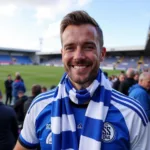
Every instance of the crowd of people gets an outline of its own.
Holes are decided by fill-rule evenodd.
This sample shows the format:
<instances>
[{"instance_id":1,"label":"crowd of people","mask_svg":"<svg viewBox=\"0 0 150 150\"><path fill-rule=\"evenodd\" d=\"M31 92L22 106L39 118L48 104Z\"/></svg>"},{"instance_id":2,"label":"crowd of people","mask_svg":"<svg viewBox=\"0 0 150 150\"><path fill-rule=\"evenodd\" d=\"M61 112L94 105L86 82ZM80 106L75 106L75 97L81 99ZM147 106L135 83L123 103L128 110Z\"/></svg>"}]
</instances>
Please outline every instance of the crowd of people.
<instances>
[{"instance_id":1,"label":"crowd of people","mask_svg":"<svg viewBox=\"0 0 150 150\"><path fill-rule=\"evenodd\" d=\"M140 103L143 107L147 114L149 119L150 119L150 71L146 70L145 70L141 72L138 71L133 68L128 68L126 72L122 71L121 72L118 76L113 75L109 77L109 79L113 88L114 89L121 92L122 93L140 102Z\"/></svg>"},{"instance_id":2,"label":"crowd of people","mask_svg":"<svg viewBox=\"0 0 150 150\"><path fill-rule=\"evenodd\" d=\"M0 150L13 150L23 150L34 149L65 150L69 149L76 150L130 150L150 150L150 128L149 124L150 114L150 97L149 93L150 87L150 72L137 73L133 68L129 68L125 73L122 71L118 77L114 75L109 78L107 72L103 72L99 67L105 56L106 50L103 44L103 33L97 22L89 14L84 11L73 11L65 16L61 22L60 27L60 34L62 47L61 51L62 55L62 59L66 73L65 73L57 86L52 90L45 92L47 89L38 85L33 85L32 90L32 96L29 97L25 95L26 88L24 82L19 73L16 74L16 78L13 82L10 75L8 75L8 79L5 83L6 89L6 105L0 103L0 111L2 108L2 112L0 115L0 121L8 121L0 126ZM12 105L10 108L7 105L9 101ZM0 97L2 100L2 95L0 92ZM4 139L5 133L7 132L6 136ZM20 130L18 130L18 125Z\"/></svg>"},{"instance_id":3,"label":"crowd of people","mask_svg":"<svg viewBox=\"0 0 150 150\"><path fill-rule=\"evenodd\" d=\"M0 150L12 150L16 142L21 129L22 129L23 124L25 116L28 110L30 105L35 97L41 93L45 92L47 91L47 87L36 84L32 85L31 92L31 96L26 95L26 87L24 81L19 72L16 72L15 75L15 79L13 80L10 74L8 75L6 80L4 82L6 96L6 100L3 99L3 96L1 90L0 93L0 110L1 112L0 117L0 121L3 122L0 126ZM51 89L55 88L55 85L53 85L49 88Z\"/></svg>"}]
</instances>

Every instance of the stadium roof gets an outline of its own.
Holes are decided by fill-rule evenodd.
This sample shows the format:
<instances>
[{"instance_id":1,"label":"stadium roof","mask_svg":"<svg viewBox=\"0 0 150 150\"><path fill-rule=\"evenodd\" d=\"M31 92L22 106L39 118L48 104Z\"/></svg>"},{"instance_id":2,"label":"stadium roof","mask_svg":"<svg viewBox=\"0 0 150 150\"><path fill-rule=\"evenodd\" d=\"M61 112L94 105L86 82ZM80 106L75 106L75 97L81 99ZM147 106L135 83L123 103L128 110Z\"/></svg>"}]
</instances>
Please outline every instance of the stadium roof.
<instances>
[{"instance_id":1,"label":"stadium roof","mask_svg":"<svg viewBox=\"0 0 150 150\"><path fill-rule=\"evenodd\" d=\"M30 53L34 52L38 52L40 50L33 50L31 49L32 50L28 49L14 48L10 48L4 47L0 47L0 51L9 51L22 52L32 52Z\"/></svg>"},{"instance_id":2,"label":"stadium roof","mask_svg":"<svg viewBox=\"0 0 150 150\"><path fill-rule=\"evenodd\" d=\"M56 51L52 52L39 52L35 53L38 55L54 55L61 54L61 52L59 51Z\"/></svg>"}]
</instances>

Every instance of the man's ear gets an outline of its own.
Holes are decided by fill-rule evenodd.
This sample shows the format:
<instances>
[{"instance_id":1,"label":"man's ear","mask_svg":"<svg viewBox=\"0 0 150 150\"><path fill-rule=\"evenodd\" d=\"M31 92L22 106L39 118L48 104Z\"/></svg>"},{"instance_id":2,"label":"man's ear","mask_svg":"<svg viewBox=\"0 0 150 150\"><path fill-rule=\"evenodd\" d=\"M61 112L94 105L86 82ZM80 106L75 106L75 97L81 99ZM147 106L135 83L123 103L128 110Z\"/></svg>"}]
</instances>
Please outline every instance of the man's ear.
<instances>
[{"instance_id":1,"label":"man's ear","mask_svg":"<svg viewBox=\"0 0 150 150\"><path fill-rule=\"evenodd\" d=\"M104 59L106 54L106 48L104 47L102 47L100 55L100 61L101 63Z\"/></svg>"}]
</instances>

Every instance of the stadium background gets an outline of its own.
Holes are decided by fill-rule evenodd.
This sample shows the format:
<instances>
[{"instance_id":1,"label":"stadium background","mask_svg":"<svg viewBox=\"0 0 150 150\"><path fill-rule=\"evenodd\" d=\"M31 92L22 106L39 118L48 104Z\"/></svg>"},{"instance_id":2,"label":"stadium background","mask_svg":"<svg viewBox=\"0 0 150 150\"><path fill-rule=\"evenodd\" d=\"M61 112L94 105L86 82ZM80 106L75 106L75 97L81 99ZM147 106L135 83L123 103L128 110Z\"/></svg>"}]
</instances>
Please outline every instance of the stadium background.
<instances>
[{"instance_id":1,"label":"stadium background","mask_svg":"<svg viewBox=\"0 0 150 150\"><path fill-rule=\"evenodd\" d=\"M13 80L15 77L15 72L20 72L21 75L25 82L25 83L27 90L26 94L29 95L31 94L31 88L33 84L39 84L43 86L45 86L49 89L51 85L57 85L61 77L64 72L63 65L61 61L61 54L59 53L54 53L56 52L50 53L46 52L46 53L36 50L16 49L12 48L0 47L0 89L4 95L5 91L4 86L4 82L7 78L8 74L11 74ZM120 70L125 70L130 67L132 67L138 70L150 69L150 26L149 28L146 41L144 46L139 46L121 47L107 48L106 58L105 58L104 62L101 63L101 68L106 71L107 71L109 76L115 74L115 75L120 73Z\"/></svg>"}]
</instances>

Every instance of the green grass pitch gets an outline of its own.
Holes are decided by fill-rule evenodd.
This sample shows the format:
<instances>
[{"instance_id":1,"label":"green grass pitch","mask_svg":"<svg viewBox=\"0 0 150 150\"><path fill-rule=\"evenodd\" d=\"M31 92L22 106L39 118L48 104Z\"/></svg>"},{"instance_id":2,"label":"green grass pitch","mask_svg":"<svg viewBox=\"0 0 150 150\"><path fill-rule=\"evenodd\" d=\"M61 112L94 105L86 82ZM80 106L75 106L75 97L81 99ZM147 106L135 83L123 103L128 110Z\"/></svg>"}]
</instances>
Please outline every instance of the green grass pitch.
<instances>
[{"instance_id":1,"label":"green grass pitch","mask_svg":"<svg viewBox=\"0 0 150 150\"><path fill-rule=\"evenodd\" d=\"M15 73L19 71L25 83L27 90L26 94L29 96L31 93L31 88L33 84L40 84L41 86L45 86L49 89L51 85L57 85L59 83L60 79L64 72L64 68L63 67L59 67L41 66L29 66L20 65L16 66L0 66L0 89L2 92L4 96L5 93L4 82L7 78L8 74L11 74L13 80L15 77ZM121 71L105 70L106 71L107 71L109 75L115 74L119 74L120 72Z\"/></svg>"}]
</instances>

